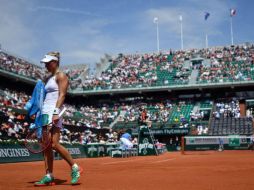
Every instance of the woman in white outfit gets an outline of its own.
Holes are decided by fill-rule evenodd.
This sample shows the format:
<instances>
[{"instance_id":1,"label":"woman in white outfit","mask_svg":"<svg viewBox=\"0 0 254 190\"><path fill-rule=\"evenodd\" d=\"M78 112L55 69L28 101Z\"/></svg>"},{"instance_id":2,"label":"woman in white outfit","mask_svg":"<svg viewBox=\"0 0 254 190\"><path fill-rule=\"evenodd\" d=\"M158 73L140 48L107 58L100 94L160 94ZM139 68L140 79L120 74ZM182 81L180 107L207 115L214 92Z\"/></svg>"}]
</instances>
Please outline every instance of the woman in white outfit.
<instances>
[{"instance_id":1,"label":"woman in white outfit","mask_svg":"<svg viewBox=\"0 0 254 190\"><path fill-rule=\"evenodd\" d=\"M59 153L64 160L68 163L71 168L71 184L77 184L80 177L80 173L82 172L82 168L77 165L73 160L68 150L59 143L60 135L60 131L62 127L62 118L60 118L58 114L61 112L67 91L68 87L68 78L63 72L59 71L59 61L60 57L58 52L50 52L40 61L45 64L46 69L51 73L51 75L46 82L45 88L46 92L46 96L44 101L42 110L43 126L44 131L52 121L53 124L51 136L52 142L51 146L44 151L44 156L46 175L39 181L34 184L37 186L54 185L53 168L53 150Z\"/></svg>"}]
</instances>

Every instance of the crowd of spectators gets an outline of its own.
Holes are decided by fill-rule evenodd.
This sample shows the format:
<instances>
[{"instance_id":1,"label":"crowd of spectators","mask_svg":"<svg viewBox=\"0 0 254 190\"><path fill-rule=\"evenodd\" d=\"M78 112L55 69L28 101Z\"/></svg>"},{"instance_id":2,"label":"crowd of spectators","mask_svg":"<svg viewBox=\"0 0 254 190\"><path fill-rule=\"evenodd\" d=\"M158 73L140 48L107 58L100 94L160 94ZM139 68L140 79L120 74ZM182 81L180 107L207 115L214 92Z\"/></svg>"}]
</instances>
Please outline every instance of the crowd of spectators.
<instances>
[{"instance_id":1,"label":"crowd of spectators","mask_svg":"<svg viewBox=\"0 0 254 190\"><path fill-rule=\"evenodd\" d=\"M76 106L68 104L65 104L67 110L65 114L68 117L64 120L64 124L68 125L85 126L91 128L101 128L104 124L108 124L108 125L115 120L119 113L118 111L118 107L117 106L109 107L108 105L98 106L97 107L93 106ZM31 97L26 94L27 93L22 92L12 91L8 89L2 90L0 88L0 105L5 106L7 106L19 109L24 109L24 107L26 103ZM74 118L78 118L76 120L72 119Z\"/></svg>"},{"instance_id":2,"label":"crowd of spectators","mask_svg":"<svg viewBox=\"0 0 254 190\"><path fill-rule=\"evenodd\" d=\"M11 55L4 52L0 50L0 68L20 75L34 79L42 79L44 76L44 72L42 68L36 65L30 63L25 60Z\"/></svg>"},{"instance_id":3,"label":"crowd of spectators","mask_svg":"<svg viewBox=\"0 0 254 190\"><path fill-rule=\"evenodd\" d=\"M8 89L0 90L0 114L1 122L0 135L0 139L24 139L30 124L25 117L25 113L16 113L13 109L23 110L26 103L30 97L23 92L12 91ZM68 108L66 114L68 116L64 121L64 125L80 126L84 126L86 128L95 128L100 129L102 125L99 125L105 121L108 121L109 118L113 120L117 115L117 110L113 112L109 112L108 107L96 108L91 106L87 107L83 106L78 109L70 105L66 105ZM89 133L74 132L64 129L62 132L61 138L62 142L70 143L77 142L82 142L80 143L89 142L97 142L101 140L99 137L90 131ZM81 118L77 120L73 119L75 113L79 113ZM83 140L85 138L88 140Z\"/></svg>"},{"instance_id":4,"label":"crowd of spectators","mask_svg":"<svg viewBox=\"0 0 254 190\"><path fill-rule=\"evenodd\" d=\"M113 89L117 88L138 87L143 87L159 85L164 85L181 83L185 83L189 81L189 69L184 67L184 63L185 59L187 59L192 55L188 52L180 51L174 52L170 51L165 53L155 54L157 53L146 54L122 55L113 60L111 65L106 71L102 72L101 77L92 77L85 79L81 85L80 83L80 88L83 88L85 90L90 89ZM173 75L170 82L168 77L161 74L164 70L167 75Z\"/></svg>"},{"instance_id":5,"label":"crowd of spectators","mask_svg":"<svg viewBox=\"0 0 254 190\"><path fill-rule=\"evenodd\" d=\"M1 88L0 90L0 105L4 106L8 106L20 109L23 109L28 100L29 100L30 96L23 92L12 91L8 89L2 90Z\"/></svg>"},{"instance_id":6,"label":"crowd of spectators","mask_svg":"<svg viewBox=\"0 0 254 190\"><path fill-rule=\"evenodd\" d=\"M231 102L227 102L223 101L219 102L216 103L216 109L213 113L213 116L217 119L219 119L223 117L226 118L224 117L240 118L240 110L239 101L237 100L232 100Z\"/></svg>"},{"instance_id":7,"label":"crowd of spectators","mask_svg":"<svg viewBox=\"0 0 254 190\"><path fill-rule=\"evenodd\" d=\"M104 134L104 135L100 133L97 134L88 129L83 132L71 132L67 129L65 129L61 132L60 139L60 143L78 143L82 144L95 143L117 143L119 140L119 135L116 131L108 130L110 131Z\"/></svg>"},{"instance_id":8,"label":"crowd of spectators","mask_svg":"<svg viewBox=\"0 0 254 190\"><path fill-rule=\"evenodd\" d=\"M26 118L24 114L19 114L13 111L12 108L8 107L0 107L0 124L1 122L0 131L0 141L7 140L20 140L25 139L27 133L29 128L32 121ZM104 143L108 142L112 143L118 141L118 133L111 130L107 133L103 135L103 134L97 132L93 132L88 128L86 126L86 130L82 132L73 130L74 131L71 131L66 128L65 128L61 131L60 142L63 143L82 143L80 144L94 143L98 142L99 143Z\"/></svg>"},{"instance_id":9,"label":"crowd of spectators","mask_svg":"<svg viewBox=\"0 0 254 190\"><path fill-rule=\"evenodd\" d=\"M199 110L195 112L191 112L190 114L191 118L191 121L197 121L205 119L204 118L204 111L203 110Z\"/></svg>"},{"instance_id":10,"label":"crowd of spectators","mask_svg":"<svg viewBox=\"0 0 254 190\"><path fill-rule=\"evenodd\" d=\"M123 103L121 104L117 103L109 105L110 104L92 105L94 106L84 105L81 104L77 106L73 104L65 104L66 109L64 123L66 125L80 126L84 126L90 128L95 128L99 129L105 126L109 126L118 116L118 121L127 123L134 121L138 121L140 116L140 107L146 108L148 120L154 123L160 123L158 122L167 123L171 115L173 106L178 108L176 111L180 113L182 104L173 103L169 100L165 100L165 101L141 103ZM19 109L23 109L30 96L23 92L12 91L8 89L0 90L0 105ZM178 122L180 127L186 127L186 123L188 122L183 114L180 114L178 119L180 121ZM120 111L121 112L125 113L120 115Z\"/></svg>"},{"instance_id":11,"label":"crowd of spectators","mask_svg":"<svg viewBox=\"0 0 254 190\"><path fill-rule=\"evenodd\" d=\"M211 83L235 81L245 81L254 80L254 45L248 46L218 47L203 49L194 49L183 51L171 51L158 54L145 54L123 55L116 58L108 69L102 73L100 77L91 77L86 79L81 82L78 88L85 90L124 88L129 87L139 87L159 85L180 84L185 84L189 82L190 79L191 69L195 67L190 67L184 63L196 57L199 57L210 61L208 65L204 64L199 65L199 76L196 78L198 83L208 82ZM172 78L168 77L172 75Z\"/></svg>"},{"instance_id":12,"label":"crowd of spectators","mask_svg":"<svg viewBox=\"0 0 254 190\"><path fill-rule=\"evenodd\" d=\"M104 104L105 105L94 107L96 106L83 106L85 105L76 106L68 104L65 104L65 105L67 109L66 114L69 118L73 118L73 117L78 119L78 122L75 121L71 119L65 119L65 124L70 124L80 126L80 125L84 125L90 128L100 128L104 125L106 124L108 125L114 121L119 114L119 107L115 105L111 107L111 106Z\"/></svg>"},{"instance_id":13,"label":"crowd of spectators","mask_svg":"<svg viewBox=\"0 0 254 190\"><path fill-rule=\"evenodd\" d=\"M87 74L87 69L86 65L81 65L80 67L76 68L71 68L71 66L61 68L66 75L68 76L69 80L70 89L74 89L78 88L84 79L86 78Z\"/></svg>"},{"instance_id":14,"label":"crowd of spectators","mask_svg":"<svg viewBox=\"0 0 254 190\"><path fill-rule=\"evenodd\" d=\"M95 106L89 106L81 105L77 106L68 104L64 104L67 109L65 113L66 118L64 120L64 124L68 125L83 126L100 129L104 124L110 125L119 115L121 110L125 112L124 116L120 116L118 121L123 121L127 122L132 121L138 121L140 112L140 106L135 104L121 104L123 105L116 104L111 106L106 104ZM23 109L26 103L30 97L23 92L12 91L8 89L0 90L0 105L19 109ZM147 115L149 120L153 122L167 122L169 118L169 113L172 105L169 101L164 103L151 103L146 105L145 107L149 107Z\"/></svg>"},{"instance_id":15,"label":"crowd of spectators","mask_svg":"<svg viewBox=\"0 0 254 190\"><path fill-rule=\"evenodd\" d=\"M67 129L63 129L61 137L61 141L66 143L75 142L79 142L83 143L88 142L102 142L104 141L109 142L114 141L115 134L109 133L109 137L96 135L89 129L101 129L105 123L107 127L118 118L116 122L122 122L127 123L132 122L136 122L140 120L141 110L147 110L147 119L154 124L159 123L168 123L172 120L175 126L180 128L193 127L193 123L194 123L197 135L207 134L208 128L206 124L202 124L204 117L204 111L200 110L194 111L193 107L189 108L190 111L181 112L188 107L190 103L183 101L176 101L164 100L152 101L142 101L127 103L104 104L95 106L82 105L76 106L73 104L65 104L67 109L64 121L64 125L83 127L88 130L81 132L70 131ZM3 90L0 90L0 112L1 118L5 118L5 120L1 122L0 136L5 136L18 139L23 138L26 131L30 124L25 117L25 113L16 112L16 110L23 110L24 106L30 97L26 93L14 91L7 89ZM215 109L213 113L214 118L218 119L227 117L240 118L240 108L239 101L235 99L231 101L226 101L222 100L217 102L215 105ZM251 117L253 113L253 109L249 109L245 112L247 117ZM188 114L190 115L184 115L183 113Z\"/></svg>"},{"instance_id":16,"label":"crowd of spectators","mask_svg":"<svg viewBox=\"0 0 254 190\"><path fill-rule=\"evenodd\" d=\"M68 104L64 104L67 109L64 120L64 125L82 127L90 129L99 129L103 128L104 123L107 127L118 117L119 122L124 122L139 121L141 107L147 109L147 114L148 120L154 123L164 122L165 123L169 121L170 114L172 111L173 106L177 106L177 105L168 100L166 101L157 102L149 103L143 103L139 104L135 103L127 103L117 104L117 103L110 105L105 104L96 106L89 106L81 105L77 106ZM30 125L25 117L24 109L23 109L30 96L23 92L19 92L7 89L3 90L0 90L0 105L2 113L7 117L6 122L3 122L1 129L5 131L11 130L9 133L14 132L12 129L16 129L15 137L17 138L21 137L26 128ZM71 137L67 139L72 142L79 141L85 137L89 142L95 140L90 133L82 132L71 132L66 129L63 132L62 140L67 140L66 136ZM179 127L186 127L186 122L179 122ZM16 112L18 110L22 110L21 114ZM121 111L124 115L119 115ZM6 136L14 136L9 134ZM100 138L96 137L100 142Z\"/></svg>"},{"instance_id":17,"label":"crowd of spectators","mask_svg":"<svg viewBox=\"0 0 254 190\"><path fill-rule=\"evenodd\" d=\"M147 110L147 114L148 120L149 120L156 123L157 122L167 122L169 118L169 114L171 107L172 109L172 104L169 102L158 102L156 103L148 103L145 105L139 106L141 105L135 104L124 105L120 108L126 113L124 115L120 116L119 121L126 122L138 121L140 116L140 107L142 110L142 108Z\"/></svg>"},{"instance_id":18,"label":"crowd of spectators","mask_svg":"<svg viewBox=\"0 0 254 190\"><path fill-rule=\"evenodd\" d=\"M189 82L192 69L198 69L199 73L197 80L198 83L212 83L234 81L245 81L254 80L254 45L246 46L219 47L204 49L195 49L183 51L171 51L160 53L124 55L122 54L113 60L109 68L101 73L100 77L88 77L85 73L86 69L65 68L64 71L68 76L70 80L70 89L74 90L78 89L85 90L114 89L133 87L140 87L160 85L181 84L185 84ZM64 129L61 134L60 141L63 143L81 143L83 144L97 142L116 142L119 138L119 134L110 130L106 135L93 133L91 129L101 129L104 125L108 126L118 118L118 122L131 122L138 121L140 116L140 105L133 103L129 104L123 104L90 106L80 105L78 106L67 104L66 118L64 120L64 125L83 127L87 129L82 132L77 132ZM0 135L0 139L24 139L30 124L25 118L24 114L14 112L12 108L23 109L30 96L23 92L12 91L8 89L0 90L0 116L1 120ZM32 64L25 60L11 55L0 50L0 69L4 70L34 79L45 79L45 70L39 66ZM178 107L174 111L179 112L179 117L172 118L174 122L180 124L176 127L184 128L189 126L189 122L184 114L181 113L181 106L169 101L164 102L146 103L145 107L147 111L148 120L154 123L165 123L169 121L174 107ZM240 108L238 99L230 102L221 101L216 103L213 114L214 118L219 119L224 117L240 118ZM209 64L201 64L197 67L186 68L186 63L197 56L210 61ZM203 135L208 133L208 127L202 123L192 124L198 135ZM196 112L190 112L190 121L201 121L204 117L204 111L198 111ZM245 112L247 117L252 117L253 113L253 109L249 109ZM120 112L124 112L121 116Z\"/></svg>"},{"instance_id":19,"label":"crowd of spectators","mask_svg":"<svg viewBox=\"0 0 254 190\"><path fill-rule=\"evenodd\" d=\"M235 81L245 81L254 80L254 45L244 45L240 46L220 47L213 47L205 49L193 49L182 51L172 51L172 50L159 53L153 53L125 55L121 54L112 60L109 67L104 71L98 77L86 75L87 68L64 68L64 72L70 77L70 90L89 90L112 89L135 87L142 87L177 84L186 84L189 82L192 68L196 68L196 66L185 64L189 61L198 57L209 61L209 64L200 64L198 68L199 72L199 76L197 78L197 83L211 83ZM0 68L12 72L35 79L41 78L45 78L45 71L42 67L32 64L25 60L8 54L2 51L0 53Z\"/></svg>"},{"instance_id":20,"label":"crowd of spectators","mask_svg":"<svg viewBox=\"0 0 254 190\"><path fill-rule=\"evenodd\" d=\"M89 76L86 75L86 69L76 69L66 68L63 70L68 76L70 80L70 89L73 90L109 89L119 88L147 86L162 85L167 85L170 83L186 83L189 79L189 74L188 69L184 67L184 60L189 57L189 52L179 51L175 52L169 51L169 52L158 54L153 53L149 54L122 55L112 60L111 66L107 70L103 71L99 77ZM8 54L2 51L0 54L0 68L24 76L34 79L42 79L46 78L45 70L41 67L31 64L24 60ZM165 71L174 78L170 81L166 76L160 77L159 73Z\"/></svg>"},{"instance_id":21,"label":"crowd of spectators","mask_svg":"<svg viewBox=\"0 0 254 190\"><path fill-rule=\"evenodd\" d=\"M196 135L204 135L208 134L208 126L201 124L197 124L199 125L194 125L196 128Z\"/></svg>"},{"instance_id":22,"label":"crowd of spectators","mask_svg":"<svg viewBox=\"0 0 254 190\"><path fill-rule=\"evenodd\" d=\"M45 80L47 77L46 71L43 67L33 64L29 62L24 59L11 55L5 52L0 50L0 69L1 69L26 77L36 80L39 79ZM87 70L86 66L84 64L84 67L76 68L69 68L65 67L63 71L66 73L70 80L70 86L72 89L77 87L77 84L80 84L82 80L85 76L85 74Z\"/></svg>"},{"instance_id":23,"label":"crowd of spectators","mask_svg":"<svg viewBox=\"0 0 254 190\"><path fill-rule=\"evenodd\" d=\"M210 65L201 65L199 69L200 75L198 78L198 82L201 83L207 82L208 83L226 82L239 81L245 81L254 80L254 46L253 45L249 46L241 46L223 47L219 47L200 50L199 54L204 58L210 60Z\"/></svg>"},{"instance_id":24,"label":"crowd of spectators","mask_svg":"<svg viewBox=\"0 0 254 190\"><path fill-rule=\"evenodd\" d=\"M160 124L160 126L177 127L181 128L185 128L189 127L191 109L192 108L188 109L189 103L185 101L176 101L164 100L162 101L141 103L140 102L141 106L137 103L122 106L121 109L122 109L124 114L120 115L118 121L121 122L127 123L132 122L139 122L142 111L140 110L145 110L146 114L146 120L152 123L150 124Z\"/></svg>"}]
</instances>

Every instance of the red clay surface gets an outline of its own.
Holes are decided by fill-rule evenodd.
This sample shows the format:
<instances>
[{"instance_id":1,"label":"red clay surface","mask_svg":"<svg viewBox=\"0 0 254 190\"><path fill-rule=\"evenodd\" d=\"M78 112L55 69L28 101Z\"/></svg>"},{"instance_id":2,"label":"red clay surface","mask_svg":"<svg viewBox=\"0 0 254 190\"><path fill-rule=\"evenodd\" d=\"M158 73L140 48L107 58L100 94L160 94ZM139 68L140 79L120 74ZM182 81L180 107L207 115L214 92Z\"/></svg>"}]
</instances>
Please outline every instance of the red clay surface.
<instances>
[{"instance_id":1,"label":"red clay surface","mask_svg":"<svg viewBox=\"0 0 254 190\"><path fill-rule=\"evenodd\" d=\"M33 162L9 164L0 164L0 190L19 190L23 189L30 190L36 189L69 190L81 190L79 189L91 190L152 190L156 189L161 190L235 190L249 190L254 189L254 152L248 151L226 151L222 152L200 152L189 155L182 155L179 153L166 153L157 157L155 156L124 158L95 158L79 159L75 160L84 168L84 173L80 181L81 185L73 186L70 185L70 177L69 168L64 161L55 161L55 170L54 174L56 178L57 185L49 187L34 187L33 183L44 175L44 166L43 162Z\"/></svg>"}]
</instances>

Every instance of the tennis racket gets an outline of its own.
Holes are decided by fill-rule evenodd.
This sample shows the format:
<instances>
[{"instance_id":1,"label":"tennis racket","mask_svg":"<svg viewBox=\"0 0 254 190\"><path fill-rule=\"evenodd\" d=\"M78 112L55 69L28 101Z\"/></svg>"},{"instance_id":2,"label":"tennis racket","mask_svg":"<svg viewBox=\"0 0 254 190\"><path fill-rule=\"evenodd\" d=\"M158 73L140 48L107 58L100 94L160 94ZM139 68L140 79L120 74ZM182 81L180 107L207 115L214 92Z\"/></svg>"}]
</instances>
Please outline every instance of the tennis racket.
<instances>
[{"instance_id":1,"label":"tennis racket","mask_svg":"<svg viewBox=\"0 0 254 190\"><path fill-rule=\"evenodd\" d=\"M40 127L35 127L29 130L24 143L25 147L32 153L37 154L42 152L48 148L52 141L51 140L53 124L52 122L46 126ZM64 109L59 113L59 117L61 117L63 115L66 110L66 108L62 108Z\"/></svg>"}]
</instances>

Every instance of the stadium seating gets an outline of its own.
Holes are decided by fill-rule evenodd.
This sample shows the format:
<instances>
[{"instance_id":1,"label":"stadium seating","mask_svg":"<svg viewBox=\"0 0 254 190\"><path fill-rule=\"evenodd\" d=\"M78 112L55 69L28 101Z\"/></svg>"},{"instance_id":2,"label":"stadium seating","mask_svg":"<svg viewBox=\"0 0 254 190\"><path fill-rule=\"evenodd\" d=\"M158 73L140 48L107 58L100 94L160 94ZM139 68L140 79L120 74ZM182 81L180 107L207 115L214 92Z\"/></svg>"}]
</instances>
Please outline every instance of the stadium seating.
<instances>
[{"instance_id":1,"label":"stadium seating","mask_svg":"<svg viewBox=\"0 0 254 190\"><path fill-rule=\"evenodd\" d=\"M201 101L200 104L200 109L211 109L213 105L212 102L208 101Z\"/></svg>"},{"instance_id":2,"label":"stadium seating","mask_svg":"<svg viewBox=\"0 0 254 190\"><path fill-rule=\"evenodd\" d=\"M193 105L191 104L185 104L187 105L183 104L185 105L177 105L173 106L173 107L169 120L170 123L180 123L181 119L183 119L187 122L191 121L190 120L190 114L193 108Z\"/></svg>"},{"instance_id":3,"label":"stadium seating","mask_svg":"<svg viewBox=\"0 0 254 190\"><path fill-rule=\"evenodd\" d=\"M228 118L221 117L220 119L212 118L212 119L208 134L211 135L252 135L253 133L253 124L252 119L244 117L245 118L236 118L226 117Z\"/></svg>"},{"instance_id":4,"label":"stadium seating","mask_svg":"<svg viewBox=\"0 0 254 190\"><path fill-rule=\"evenodd\" d=\"M254 70L253 59L254 45L247 46L219 47L212 47L208 49L195 49L183 51L171 51L158 54L154 53L148 54L137 54L129 55L119 54L119 56L113 59L112 62L106 70L102 71L101 75L97 77L92 76L90 77L87 76L87 69L81 68L62 68L70 78L70 90L100 90L105 89L134 88L156 86L163 86L189 84L191 75L194 67L198 69L198 74L195 79L191 84L210 83L236 82L241 81L249 81L254 80ZM39 66L32 64L28 61L14 56L9 53L2 51L0 54L0 69L26 77L33 79L44 78L45 76L43 69ZM197 67L194 63L190 64L191 60L197 58L206 60Z\"/></svg>"},{"instance_id":5,"label":"stadium seating","mask_svg":"<svg viewBox=\"0 0 254 190\"><path fill-rule=\"evenodd\" d=\"M253 57L254 46L252 45L248 47L244 46L225 47L217 48L210 48L208 51L200 53L201 57L205 58L209 58L209 65L202 65L199 69L199 75L197 78L197 83L217 83L230 82L245 81L249 81L254 79L253 70L254 72Z\"/></svg>"},{"instance_id":6,"label":"stadium seating","mask_svg":"<svg viewBox=\"0 0 254 190\"><path fill-rule=\"evenodd\" d=\"M84 68L67 67L63 69L70 79L70 93L76 90L82 91L93 90L132 88L180 85L207 83L217 83L247 81L254 81L254 45L247 46L219 47L212 47L208 49L194 49L182 51L167 51L159 53L154 53L134 54L126 55L122 54L112 60L111 64L97 77L92 76L88 77ZM238 134L249 135L253 133L252 122L250 117L240 116L240 108L237 102L231 103L227 101L219 103L219 108L217 100L203 100L192 102L188 100L170 100L165 97L163 101L158 100L153 102L143 100L137 103L145 104L148 113L148 117L152 122L152 129L171 128L191 128L192 134L225 135ZM118 130L136 128L140 125L138 121L139 115L139 107L136 102L130 102L120 106L116 99L116 105L112 104L101 104L89 106L81 105L77 106L73 104L67 105L68 111L66 112L65 125L74 126L84 126L94 129L109 127ZM5 51L0 51L0 71L4 71L11 74L28 78L34 80L45 77L45 73L41 67L31 63L22 58L17 57ZM6 117L12 116L14 121L18 115L24 113L23 107L29 97L27 94L6 89L0 89L0 93L1 113L7 114ZM220 105L232 107L230 111L226 111L226 107L221 108ZM199 59L204 61L197 64L191 61ZM210 113L214 114L210 119ZM205 120L203 114L207 114Z\"/></svg>"}]
</instances>

